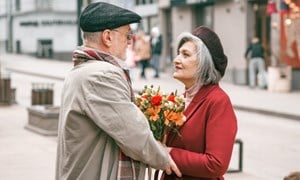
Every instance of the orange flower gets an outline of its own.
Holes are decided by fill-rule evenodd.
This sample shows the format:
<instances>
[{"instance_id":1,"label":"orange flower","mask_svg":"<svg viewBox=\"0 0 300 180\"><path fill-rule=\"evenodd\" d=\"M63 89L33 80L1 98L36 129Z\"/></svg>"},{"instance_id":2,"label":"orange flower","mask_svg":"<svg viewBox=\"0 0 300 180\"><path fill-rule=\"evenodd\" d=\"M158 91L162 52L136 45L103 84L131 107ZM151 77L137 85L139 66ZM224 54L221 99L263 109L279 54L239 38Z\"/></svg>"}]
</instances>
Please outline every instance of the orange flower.
<instances>
[{"instance_id":1,"label":"orange flower","mask_svg":"<svg viewBox=\"0 0 300 180\"><path fill-rule=\"evenodd\" d=\"M161 107L159 106L155 106L148 108L145 112L145 114L150 116L150 117L149 119L153 121L155 121L159 119L159 113L161 109Z\"/></svg>"},{"instance_id":2,"label":"orange flower","mask_svg":"<svg viewBox=\"0 0 300 180\"><path fill-rule=\"evenodd\" d=\"M178 131L177 131L179 127L183 125L185 116L183 115L184 107L185 100L183 96L177 96L177 92L166 95L160 92L160 87L156 90L153 89L153 86L145 86L143 90L139 94L139 95L135 97L135 103L139 108L145 115L155 138L156 139L163 142L168 133L172 131L176 132L180 135Z\"/></svg>"},{"instance_id":3,"label":"orange flower","mask_svg":"<svg viewBox=\"0 0 300 180\"><path fill-rule=\"evenodd\" d=\"M183 125L184 121L183 113L179 112L177 112L166 110L165 112L164 110L165 122L164 121L165 125L168 125L173 122L174 123L178 126L179 126Z\"/></svg>"}]
</instances>

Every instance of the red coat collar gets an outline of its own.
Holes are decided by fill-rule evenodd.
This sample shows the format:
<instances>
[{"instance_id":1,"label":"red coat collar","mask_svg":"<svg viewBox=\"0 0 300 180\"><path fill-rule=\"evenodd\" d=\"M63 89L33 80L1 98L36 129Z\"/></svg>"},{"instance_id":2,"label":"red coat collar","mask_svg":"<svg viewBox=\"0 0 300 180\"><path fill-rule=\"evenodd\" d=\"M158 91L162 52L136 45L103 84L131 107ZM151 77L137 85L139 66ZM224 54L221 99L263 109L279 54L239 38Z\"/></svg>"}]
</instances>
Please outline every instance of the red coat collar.
<instances>
[{"instance_id":1,"label":"red coat collar","mask_svg":"<svg viewBox=\"0 0 300 180\"><path fill-rule=\"evenodd\" d=\"M190 115L193 114L194 111L197 110L198 105L202 103L198 103L204 100L210 92L217 88L219 88L219 84L210 84L212 85L208 85L202 86L193 98L186 110L184 111L184 115L185 115L187 120L188 120Z\"/></svg>"}]
</instances>

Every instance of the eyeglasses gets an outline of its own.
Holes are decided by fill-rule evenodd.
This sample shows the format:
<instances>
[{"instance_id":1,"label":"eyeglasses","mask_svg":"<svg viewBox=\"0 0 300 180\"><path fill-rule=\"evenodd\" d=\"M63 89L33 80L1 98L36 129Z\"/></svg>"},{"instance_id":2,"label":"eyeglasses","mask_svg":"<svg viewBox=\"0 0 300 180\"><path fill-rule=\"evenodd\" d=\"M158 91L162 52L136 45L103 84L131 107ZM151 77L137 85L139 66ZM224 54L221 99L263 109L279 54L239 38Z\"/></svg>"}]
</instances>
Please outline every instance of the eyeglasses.
<instances>
[{"instance_id":1,"label":"eyeglasses","mask_svg":"<svg viewBox=\"0 0 300 180\"><path fill-rule=\"evenodd\" d=\"M126 36L127 40L132 40L134 35L135 34L131 31L127 33ZM115 31L121 33L120 31L116 29L112 29L112 31Z\"/></svg>"}]
</instances>

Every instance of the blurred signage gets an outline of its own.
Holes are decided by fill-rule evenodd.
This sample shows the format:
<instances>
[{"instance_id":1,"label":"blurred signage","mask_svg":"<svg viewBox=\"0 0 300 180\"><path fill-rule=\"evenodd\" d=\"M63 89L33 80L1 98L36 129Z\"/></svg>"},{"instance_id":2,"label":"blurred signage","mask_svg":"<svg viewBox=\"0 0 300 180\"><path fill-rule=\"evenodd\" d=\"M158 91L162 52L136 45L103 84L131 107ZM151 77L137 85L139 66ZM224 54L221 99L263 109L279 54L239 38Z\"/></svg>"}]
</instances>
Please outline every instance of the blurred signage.
<instances>
[{"instance_id":1,"label":"blurred signage","mask_svg":"<svg viewBox=\"0 0 300 180\"><path fill-rule=\"evenodd\" d=\"M74 20L41 20L43 21L38 22L40 21L24 21L20 22L20 26L34 26L36 27L40 25L43 26L60 25L71 25L76 24L78 23Z\"/></svg>"},{"instance_id":2,"label":"blurred signage","mask_svg":"<svg viewBox=\"0 0 300 180\"><path fill-rule=\"evenodd\" d=\"M171 6L180 6L193 5L197 4L200 5L198 4L202 5L200 4L207 5L214 4L215 0L171 0Z\"/></svg>"}]
</instances>

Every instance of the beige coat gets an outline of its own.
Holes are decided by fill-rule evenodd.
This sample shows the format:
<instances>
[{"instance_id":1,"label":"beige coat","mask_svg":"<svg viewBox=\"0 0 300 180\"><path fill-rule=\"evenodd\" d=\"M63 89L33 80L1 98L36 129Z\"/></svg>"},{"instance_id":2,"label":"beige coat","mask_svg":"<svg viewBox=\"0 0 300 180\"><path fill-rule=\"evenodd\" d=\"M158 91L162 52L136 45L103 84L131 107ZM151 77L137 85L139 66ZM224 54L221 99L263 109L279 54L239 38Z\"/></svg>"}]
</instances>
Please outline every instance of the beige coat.
<instances>
[{"instance_id":1,"label":"beige coat","mask_svg":"<svg viewBox=\"0 0 300 180\"><path fill-rule=\"evenodd\" d=\"M119 147L129 157L147 164L157 169L162 169L167 165L168 159L168 155L162 146L157 143L153 136L146 119L142 112L130 100L130 89L122 69L110 64L106 62L92 60L75 67L66 78L64 83L61 108L59 120L56 180L73 180L77 179L86 180L115 180L118 168L117 166ZM143 172L146 168L141 168Z\"/></svg>"}]
</instances>

